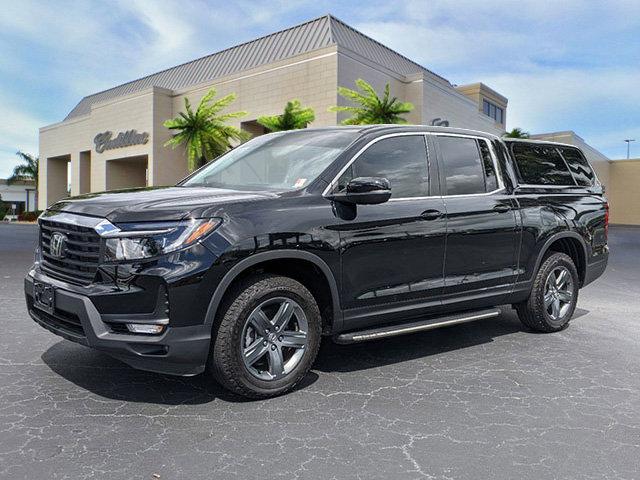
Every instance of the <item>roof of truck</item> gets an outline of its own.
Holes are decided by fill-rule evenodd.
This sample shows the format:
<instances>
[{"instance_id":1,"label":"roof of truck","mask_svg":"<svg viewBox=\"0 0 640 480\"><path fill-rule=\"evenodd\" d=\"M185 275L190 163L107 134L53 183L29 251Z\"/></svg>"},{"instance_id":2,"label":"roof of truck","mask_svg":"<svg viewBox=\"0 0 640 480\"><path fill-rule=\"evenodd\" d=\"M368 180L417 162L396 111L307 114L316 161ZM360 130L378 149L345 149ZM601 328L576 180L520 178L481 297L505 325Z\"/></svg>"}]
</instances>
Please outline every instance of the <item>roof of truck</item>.
<instances>
[{"instance_id":1,"label":"roof of truck","mask_svg":"<svg viewBox=\"0 0 640 480\"><path fill-rule=\"evenodd\" d=\"M433 126L427 125L395 124L377 124L375 125L344 125L321 127L314 127L303 129L306 131L350 130L365 134L404 132L446 133L444 134L467 135L478 136L491 139L498 139L499 137L491 133L461 128Z\"/></svg>"}]
</instances>

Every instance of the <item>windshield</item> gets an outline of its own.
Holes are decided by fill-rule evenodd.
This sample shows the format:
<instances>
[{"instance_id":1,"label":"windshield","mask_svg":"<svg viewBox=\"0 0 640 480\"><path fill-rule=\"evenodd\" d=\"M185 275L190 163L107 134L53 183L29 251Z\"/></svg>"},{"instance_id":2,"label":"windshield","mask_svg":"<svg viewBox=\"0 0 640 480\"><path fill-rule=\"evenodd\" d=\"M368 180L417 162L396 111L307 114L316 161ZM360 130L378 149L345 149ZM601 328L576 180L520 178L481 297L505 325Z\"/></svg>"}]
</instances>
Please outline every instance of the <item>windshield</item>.
<instances>
[{"instance_id":1,"label":"windshield","mask_svg":"<svg viewBox=\"0 0 640 480\"><path fill-rule=\"evenodd\" d=\"M305 187L319 175L358 136L357 130L327 130L305 131L295 131L274 133L258 137L237 147L206 166L200 171L180 185L185 186L204 186L248 190L260 189L273 190L293 190Z\"/></svg>"}]
</instances>

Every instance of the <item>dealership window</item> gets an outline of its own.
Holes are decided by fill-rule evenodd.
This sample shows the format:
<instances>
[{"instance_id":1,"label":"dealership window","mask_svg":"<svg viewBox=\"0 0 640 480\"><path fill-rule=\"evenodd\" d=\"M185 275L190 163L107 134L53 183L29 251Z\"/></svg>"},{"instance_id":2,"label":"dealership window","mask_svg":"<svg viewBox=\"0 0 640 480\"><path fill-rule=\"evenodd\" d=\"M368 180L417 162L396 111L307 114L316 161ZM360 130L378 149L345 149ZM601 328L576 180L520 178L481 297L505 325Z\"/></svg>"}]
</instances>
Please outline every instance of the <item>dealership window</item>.
<instances>
[{"instance_id":1,"label":"dealership window","mask_svg":"<svg viewBox=\"0 0 640 480\"><path fill-rule=\"evenodd\" d=\"M445 190L447 195L465 195L489 192L497 189L497 178L489 148L484 140L478 140L471 138L439 136L438 141L441 156L445 182Z\"/></svg>"},{"instance_id":2,"label":"dealership window","mask_svg":"<svg viewBox=\"0 0 640 480\"><path fill-rule=\"evenodd\" d=\"M531 144L514 142L511 146L511 148L518 172L519 179L522 183L527 184L569 186L575 186L575 183L567 165L554 146Z\"/></svg>"},{"instance_id":3,"label":"dealership window","mask_svg":"<svg viewBox=\"0 0 640 480\"><path fill-rule=\"evenodd\" d=\"M384 139L375 143L357 158L354 162L342 175L338 181L337 191L343 190L351 179L359 177L379 177L386 178L391 183L392 198L400 198L428 196L428 181L427 158L425 139L422 135L410 135Z\"/></svg>"},{"instance_id":4,"label":"dealership window","mask_svg":"<svg viewBox=\"0 0 640 480\"><path fill-rule=\"evenodd\" d=\"M488 100L483 100L483 113L488 116L494 119L497 123L504 124L504 110L500 107L491 102L487 101Z\"/></svg>"}]
</instances>

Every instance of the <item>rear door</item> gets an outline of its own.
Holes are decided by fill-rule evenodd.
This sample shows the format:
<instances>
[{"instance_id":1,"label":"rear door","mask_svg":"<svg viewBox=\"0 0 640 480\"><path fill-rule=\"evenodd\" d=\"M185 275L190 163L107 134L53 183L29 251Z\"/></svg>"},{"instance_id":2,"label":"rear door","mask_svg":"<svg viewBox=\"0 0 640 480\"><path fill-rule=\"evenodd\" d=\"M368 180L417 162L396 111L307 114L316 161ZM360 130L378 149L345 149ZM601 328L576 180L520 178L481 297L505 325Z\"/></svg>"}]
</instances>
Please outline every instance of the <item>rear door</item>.
<instances>
[{"instance_id":1,"label":"rear door","mask_svg":"<svg viewBox=\"0 0 640 480\"><path fill-rule=\"evenodd\" d=\"M441 189L445 206L447 225L447 234L444 273L444 288L443 303L458 308L471 308L497 304L511 289L517 277L518 265L517 249L519 244L520 232L516 218L516 205L511 194L506 191L496 157L489 142L483 138L459 135L432 135L438 157Z\"/></svg>"},{"instance_id":2,"label":"rear door","mask_svg":"<svg viewBox=\"0 0 640 480\"><path fill-rule=\"evenodd\" d=\"M377 205L357 205L343 209L337 204L336 213L341 222L334 227L340 231L343 288L342 301L345 311L345 328L350 329L388 321L400 315L406 317L407 313L399 310L408 309L420 313L439 305L443 287L444 244L446 231L443 200L439 195L431 196L433 171L428 160L425 134L395 134L378 139L361 151L332 185L333 192L343 190L350 179L358 177L382 177L390 180L392 195L388 202ZM437 174L434 179L437 186Z\"/></svg>"}]
</instances>

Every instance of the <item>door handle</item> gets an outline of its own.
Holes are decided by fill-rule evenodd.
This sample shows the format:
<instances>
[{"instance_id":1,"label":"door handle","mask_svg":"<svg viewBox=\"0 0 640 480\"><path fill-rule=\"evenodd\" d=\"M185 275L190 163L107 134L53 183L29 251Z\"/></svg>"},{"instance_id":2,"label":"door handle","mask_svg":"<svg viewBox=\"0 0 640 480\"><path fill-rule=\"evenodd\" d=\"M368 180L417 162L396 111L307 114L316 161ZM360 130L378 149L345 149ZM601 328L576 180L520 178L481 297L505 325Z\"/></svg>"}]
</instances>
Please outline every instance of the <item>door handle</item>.
<instances>
[{"instance_id":1,"label":"door handle","mask_svg":"<svg viewBox=\"0 0 640 480\"><path fill-rule=\"evenodd\" d=\"M420 217L426 220L434 220L439 218L442 216L442 212L436 209L428 209L430 210L426 210L420 214Z\"/></svg>"},{"instance_id":2,"label":"door handle","mask_svg":"<svg viewBox=\"0 0 640 480\"><path fill-rule=\"evenodd\" d=\"M494 205L493 210L500 213L504 213L509 211L510 209L511 211L511 206L506 204L499 204L495 206Z\"/></svg>"}]
</instances>

